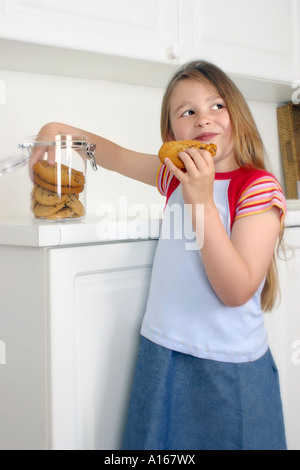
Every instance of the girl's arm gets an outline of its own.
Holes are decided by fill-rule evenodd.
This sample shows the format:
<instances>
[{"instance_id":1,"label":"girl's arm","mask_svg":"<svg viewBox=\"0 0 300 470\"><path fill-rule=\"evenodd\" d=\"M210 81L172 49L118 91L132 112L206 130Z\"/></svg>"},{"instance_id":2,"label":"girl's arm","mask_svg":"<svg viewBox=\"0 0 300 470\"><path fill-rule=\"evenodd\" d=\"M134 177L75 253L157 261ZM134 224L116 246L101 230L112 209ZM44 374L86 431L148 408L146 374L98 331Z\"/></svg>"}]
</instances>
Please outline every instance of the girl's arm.
<instances>
[{"instance_id":1,"label":"girl's arm","mask_svg":"<svg viewBox=\"0 0 300 470\"><path fill-rule=\"evenodd\" d=\"M273 208L263 213L249 216L236 220L233 226L231 239L228 237L215 206L205 208L204 231L204 243L201 252L203 263L209 280L216 293L225 304L232 307L242 305L252 298L259 287L265 276L270 265L277 241L280 228L280 217L278 208Z\"/></svg>"},{"instance_id":2,"label":"girl's arm","mask_svg":"<svg viewBox=\"0 0 300 470\"><path fill-rule=\"evenodd\" d=\"M160 162L159 161L157 155L153 155L136 152L122 147L110 141L99 136L71 126L64 124L54 122L45 125L39 132L39 137L46 135L68 134L71 135L82 135L87 136L87 142L96 144L96 151L95 155L96 163L103 168L117 172L123 175L145 183L154 186L156 185L156 177ZM37 149L32 154L30 162L30 171L32 176L32 167L42 156Z\"/></svg>"},{"instance_id":3,"label":"girl's arm","mask_svg":"<svg viewBox=\"0 0 300 470\"><path fill-rule=\"evenodd\" d=\"M242 305L248 301L258 289L266 274L274 253L280 229L280 215L278 209L273 208L263 213L241 218L235 221L230 239L227 234L213 200L213 187L215 172L213 160L207 151L190 150L180 155L185 164L187 172L183 173L170 162L165 162L168 167L181 182L185 204L191 205L193 226L198 240L202 242L203 234L197 226L197 204L204 205L204 240L201 250L202 259L207 276L214 290L220 299L225 305L232 306Z\"/></svg>"}]
</instances>

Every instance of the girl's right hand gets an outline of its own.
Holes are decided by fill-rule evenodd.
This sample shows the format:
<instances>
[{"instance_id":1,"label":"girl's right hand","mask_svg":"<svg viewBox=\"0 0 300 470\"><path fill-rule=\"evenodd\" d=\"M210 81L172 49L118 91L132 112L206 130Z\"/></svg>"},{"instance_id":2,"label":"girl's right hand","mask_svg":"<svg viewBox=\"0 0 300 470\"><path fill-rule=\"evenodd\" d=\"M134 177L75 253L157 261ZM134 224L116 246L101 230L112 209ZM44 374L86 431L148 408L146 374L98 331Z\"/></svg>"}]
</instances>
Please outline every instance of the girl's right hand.
<instances>
[{"instance_id":1,"label":"girl's right hand","mask_svg":"<svg viewBox=\"0 0 300 470\"><path fill-rule=\"evenodd\" d=\"M47 160L50 165L54 165L55 161L55 152L52 145L48 147L46 146L35 146L32 150L28 166L30 178L34 184L34 173L33 168L35 164L39 161L44 159L46 151L47 153ZM57 123L48 123L42 127L37 136L36 140L38 141L49 140L49 135L50 136L66 133L67 129L62 130L62 125ZM66 128L69 126L65 126Z\"/></svg>"}]
</instances>

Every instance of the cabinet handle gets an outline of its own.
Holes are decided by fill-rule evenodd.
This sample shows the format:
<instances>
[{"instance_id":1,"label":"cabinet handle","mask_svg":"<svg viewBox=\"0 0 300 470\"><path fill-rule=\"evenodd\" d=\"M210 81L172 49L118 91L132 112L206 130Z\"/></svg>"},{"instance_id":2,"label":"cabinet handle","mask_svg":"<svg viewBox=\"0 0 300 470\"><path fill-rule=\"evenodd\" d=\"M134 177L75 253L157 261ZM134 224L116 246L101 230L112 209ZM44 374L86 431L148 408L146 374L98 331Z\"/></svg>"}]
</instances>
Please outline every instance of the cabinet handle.
<instances>
[{"instance_id":1,"label":"cabinet handle","mask_svg":"<svg viewBox=\"0 0 300 470\"><path fill-rule=\"evenodd\" d=\"M182 56L182 48L178 45L170 45L172 46L167 46L166 51L166 55L169 60L173 60L180 59Z\"/></svg>"}]
</instances>

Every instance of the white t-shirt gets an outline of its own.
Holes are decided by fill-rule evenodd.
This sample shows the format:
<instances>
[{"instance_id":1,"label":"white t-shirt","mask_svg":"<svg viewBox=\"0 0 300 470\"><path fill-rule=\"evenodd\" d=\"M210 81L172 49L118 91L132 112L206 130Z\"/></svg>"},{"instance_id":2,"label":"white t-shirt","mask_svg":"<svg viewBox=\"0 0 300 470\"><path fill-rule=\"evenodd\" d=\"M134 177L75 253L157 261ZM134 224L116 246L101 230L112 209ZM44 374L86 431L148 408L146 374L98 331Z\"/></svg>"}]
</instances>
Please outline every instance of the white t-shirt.
<instances>
[{"instance_id":1,"label":"white t-shirt","mask_svg":"<svg viewBox=\"0 0 300 470\"><path fill-rule=\"evenodd\" d=\"M201 358L233 363L250 362L259 359L268 349L268 342L260 300L263 283L250 301L240 307L229 307L224 305L215 293L208 280L202 263L200 250L193 232L190 214L184 203L181 184L162 164L158 173L158 190L168 198L160 237L154 262L148 302L141 333L146 338L164 347ZM265 171L244 167L231 172L216 174L214 185L214 200L227 233L229 237L233 223L238 218L265 211L275 206L279 208L283 221L286 210L286 203L278 181L271 175Z\"/></svg>"}]
</instances>

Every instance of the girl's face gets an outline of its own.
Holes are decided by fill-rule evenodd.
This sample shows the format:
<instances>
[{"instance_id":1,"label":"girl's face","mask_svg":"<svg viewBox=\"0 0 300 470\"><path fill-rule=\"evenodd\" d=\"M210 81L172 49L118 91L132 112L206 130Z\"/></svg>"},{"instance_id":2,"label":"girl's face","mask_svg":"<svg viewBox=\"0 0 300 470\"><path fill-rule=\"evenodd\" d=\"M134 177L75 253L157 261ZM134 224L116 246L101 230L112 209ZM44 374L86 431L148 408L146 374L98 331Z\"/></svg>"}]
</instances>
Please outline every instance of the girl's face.
<instances>
[{"instance_id":1,"label":"girl's face","mask_svg":"<svg viewBox=\"0 0 300 470\"><path fill-rule=\"evenodd\" d=\"M202 83L193 79L185 79L178 83L171 97L170 104L170 121L175 140L198 140L207 143L215 143L217 146L217 153L214 160L216 171L221 172L231 171L239 167L234 158L234 147L231 121L223 99L219 95L215 88ZM170 136L170 141L174 137Z\"/></svg>"}]
</instances>

